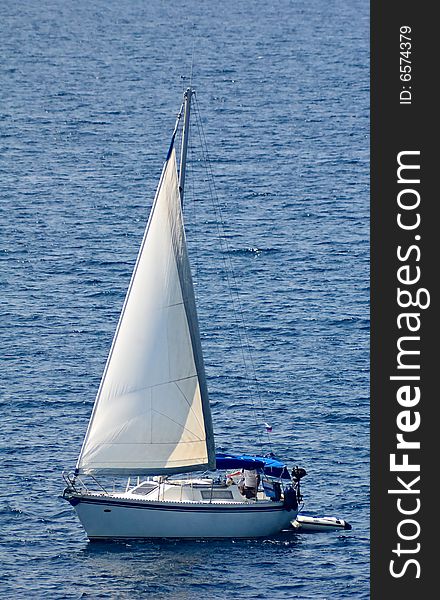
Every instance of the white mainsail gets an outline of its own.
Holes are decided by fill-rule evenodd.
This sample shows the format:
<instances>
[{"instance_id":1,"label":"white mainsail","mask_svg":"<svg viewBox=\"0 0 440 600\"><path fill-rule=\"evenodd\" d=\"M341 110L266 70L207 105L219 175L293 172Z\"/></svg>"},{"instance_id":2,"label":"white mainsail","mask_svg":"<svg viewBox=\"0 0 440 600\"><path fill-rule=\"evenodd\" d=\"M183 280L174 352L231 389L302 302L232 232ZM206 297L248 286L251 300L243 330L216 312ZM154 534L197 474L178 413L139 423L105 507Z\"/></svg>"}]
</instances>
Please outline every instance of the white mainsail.
<instances>
[{"instance_id":1,"label":"white mainsail","mask_svg":"<svg viewBox=\"0 0 440 600\"><path fill-rule=\"evenodd\" d=\"M185 472L206 467L215 468L215 452L209 404L197 318L193 286L186 245L179 191L175 152L172 147L164 167L137 261L103 376L81 452L77 464L77 473L144 474L159 474Z\"/></svg>"}]
</instances>

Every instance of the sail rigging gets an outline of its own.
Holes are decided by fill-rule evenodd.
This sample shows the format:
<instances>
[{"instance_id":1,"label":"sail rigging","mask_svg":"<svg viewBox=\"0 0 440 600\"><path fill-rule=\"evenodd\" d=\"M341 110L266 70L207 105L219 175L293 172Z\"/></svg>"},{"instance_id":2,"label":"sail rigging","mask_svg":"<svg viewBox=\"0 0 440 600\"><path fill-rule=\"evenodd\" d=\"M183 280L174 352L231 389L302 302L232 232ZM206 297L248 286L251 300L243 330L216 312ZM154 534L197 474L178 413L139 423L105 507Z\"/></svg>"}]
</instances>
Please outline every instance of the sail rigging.
<instances>
[{"instance_id":1,"label":"sail rigging","mask_svg":"<svg viewBox=\"0 0 440 600\"><path fill-rule=\"evenodd\" d=\"M192 279L188 256L182 211L192 90L188 88L185 93L129 287L73 477L65 476L67 485L63 495L74 507L90 539L259 537L271 535L285 528L298 513L299 479L291 486L291 475L284 464L271 457L215 453L212 424ZM237 469L251 470L254 484L243 485L230 474L229 478L168 478L170 474L211 469ZM93 475L163 475L131 485L129 476L125 492L107 492ZM182 115L183 123L179 175L177 170L175 142ZM89 489L83 482L82 474L89 475L100 490ZM257 468L263 478L263 489L258 489Z\"/></svg>"},{"instance_id":2,"label":"sail rigging","mask_svg":"<svg viewBox=\"0 0 440 600\"><path fill-rule=\"evenodd\" d=\"M187 251L179 190L175 151L173 147L168 154L126 298L77 465L77 473L142 474L169 474L215 467L215 452L212 425L192 280Z\"/></svg>"}]
</instances>

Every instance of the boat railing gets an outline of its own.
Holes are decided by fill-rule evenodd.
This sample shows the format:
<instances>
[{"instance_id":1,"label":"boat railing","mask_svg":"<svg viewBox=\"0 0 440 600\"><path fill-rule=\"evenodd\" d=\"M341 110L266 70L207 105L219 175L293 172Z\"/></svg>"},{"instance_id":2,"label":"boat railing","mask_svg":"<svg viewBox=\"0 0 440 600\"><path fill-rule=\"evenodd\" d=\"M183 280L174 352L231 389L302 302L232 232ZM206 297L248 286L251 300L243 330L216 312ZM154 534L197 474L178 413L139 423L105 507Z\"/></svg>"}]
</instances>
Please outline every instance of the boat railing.
<instances>
[{"instance_id":1,"label":"boat railing","mask_svg":"<svg viewBox=\"0 0 440 600\"><path fill-rule=\"evenodd\" d=\"M95 486L99 489L93 488L89 485L87 485L83 479L77 475L71 472L63 472L62 475L66 485L63 495L67 495L73 493L102 493L106 495L110 495L106 488L92 475L87 475L88 478L92 480Z\"/></svg>"}]
</instances>

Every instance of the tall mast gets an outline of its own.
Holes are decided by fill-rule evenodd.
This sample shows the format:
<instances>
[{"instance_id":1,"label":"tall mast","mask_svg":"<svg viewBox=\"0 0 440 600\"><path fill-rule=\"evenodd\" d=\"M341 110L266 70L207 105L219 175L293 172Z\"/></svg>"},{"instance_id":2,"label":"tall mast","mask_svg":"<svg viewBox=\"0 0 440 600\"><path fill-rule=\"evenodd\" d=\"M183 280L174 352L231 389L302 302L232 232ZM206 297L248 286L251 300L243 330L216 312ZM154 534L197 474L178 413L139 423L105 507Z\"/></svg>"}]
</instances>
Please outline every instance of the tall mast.
<instances>
[{"instance_id":1,"label":"tall mast","mask_svg":"<svg viewBox=\"0 0 440 600\"><path fill-rule=\"evenodd\" d=\"M190 86L184 93L184 118L181 148L181 154L179 178L179 187L181 202L183 206L184 189L185 181L186 165L188 141L189 133L190 119L191 99L194 92Z\"/></svg>"}]
</instances>

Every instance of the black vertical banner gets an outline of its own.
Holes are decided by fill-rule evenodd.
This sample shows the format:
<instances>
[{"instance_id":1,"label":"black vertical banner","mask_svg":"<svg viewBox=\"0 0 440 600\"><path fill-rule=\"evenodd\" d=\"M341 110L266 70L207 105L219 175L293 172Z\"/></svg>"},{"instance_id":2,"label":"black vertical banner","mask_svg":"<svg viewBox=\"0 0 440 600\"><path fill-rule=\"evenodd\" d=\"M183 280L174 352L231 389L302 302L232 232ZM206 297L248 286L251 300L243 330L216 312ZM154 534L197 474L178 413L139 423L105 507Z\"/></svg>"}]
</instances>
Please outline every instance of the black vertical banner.
<instances>
[{"instance_id":1,"label":"black vertical banner","mask_svg":"<svg viewBox=\"0 0 440 600\"><path fill-rule=\"evenodd\" d=\"M433 567L437 562L436 540L439 528L438 484L440 431L437 417L440 398L434 379L435 370L440 373L437 339L440 335L436 279L439 272L440 253L437 247L440 195L434 186L435 176L440 174L435 146L440 133L438 113L440 106L435 100L439 76L436 42L439 37L432 3L373 0L371 4L371 597L375 600L391 598L407 599L437 597Z\"/></svg>"}]
</instances>

